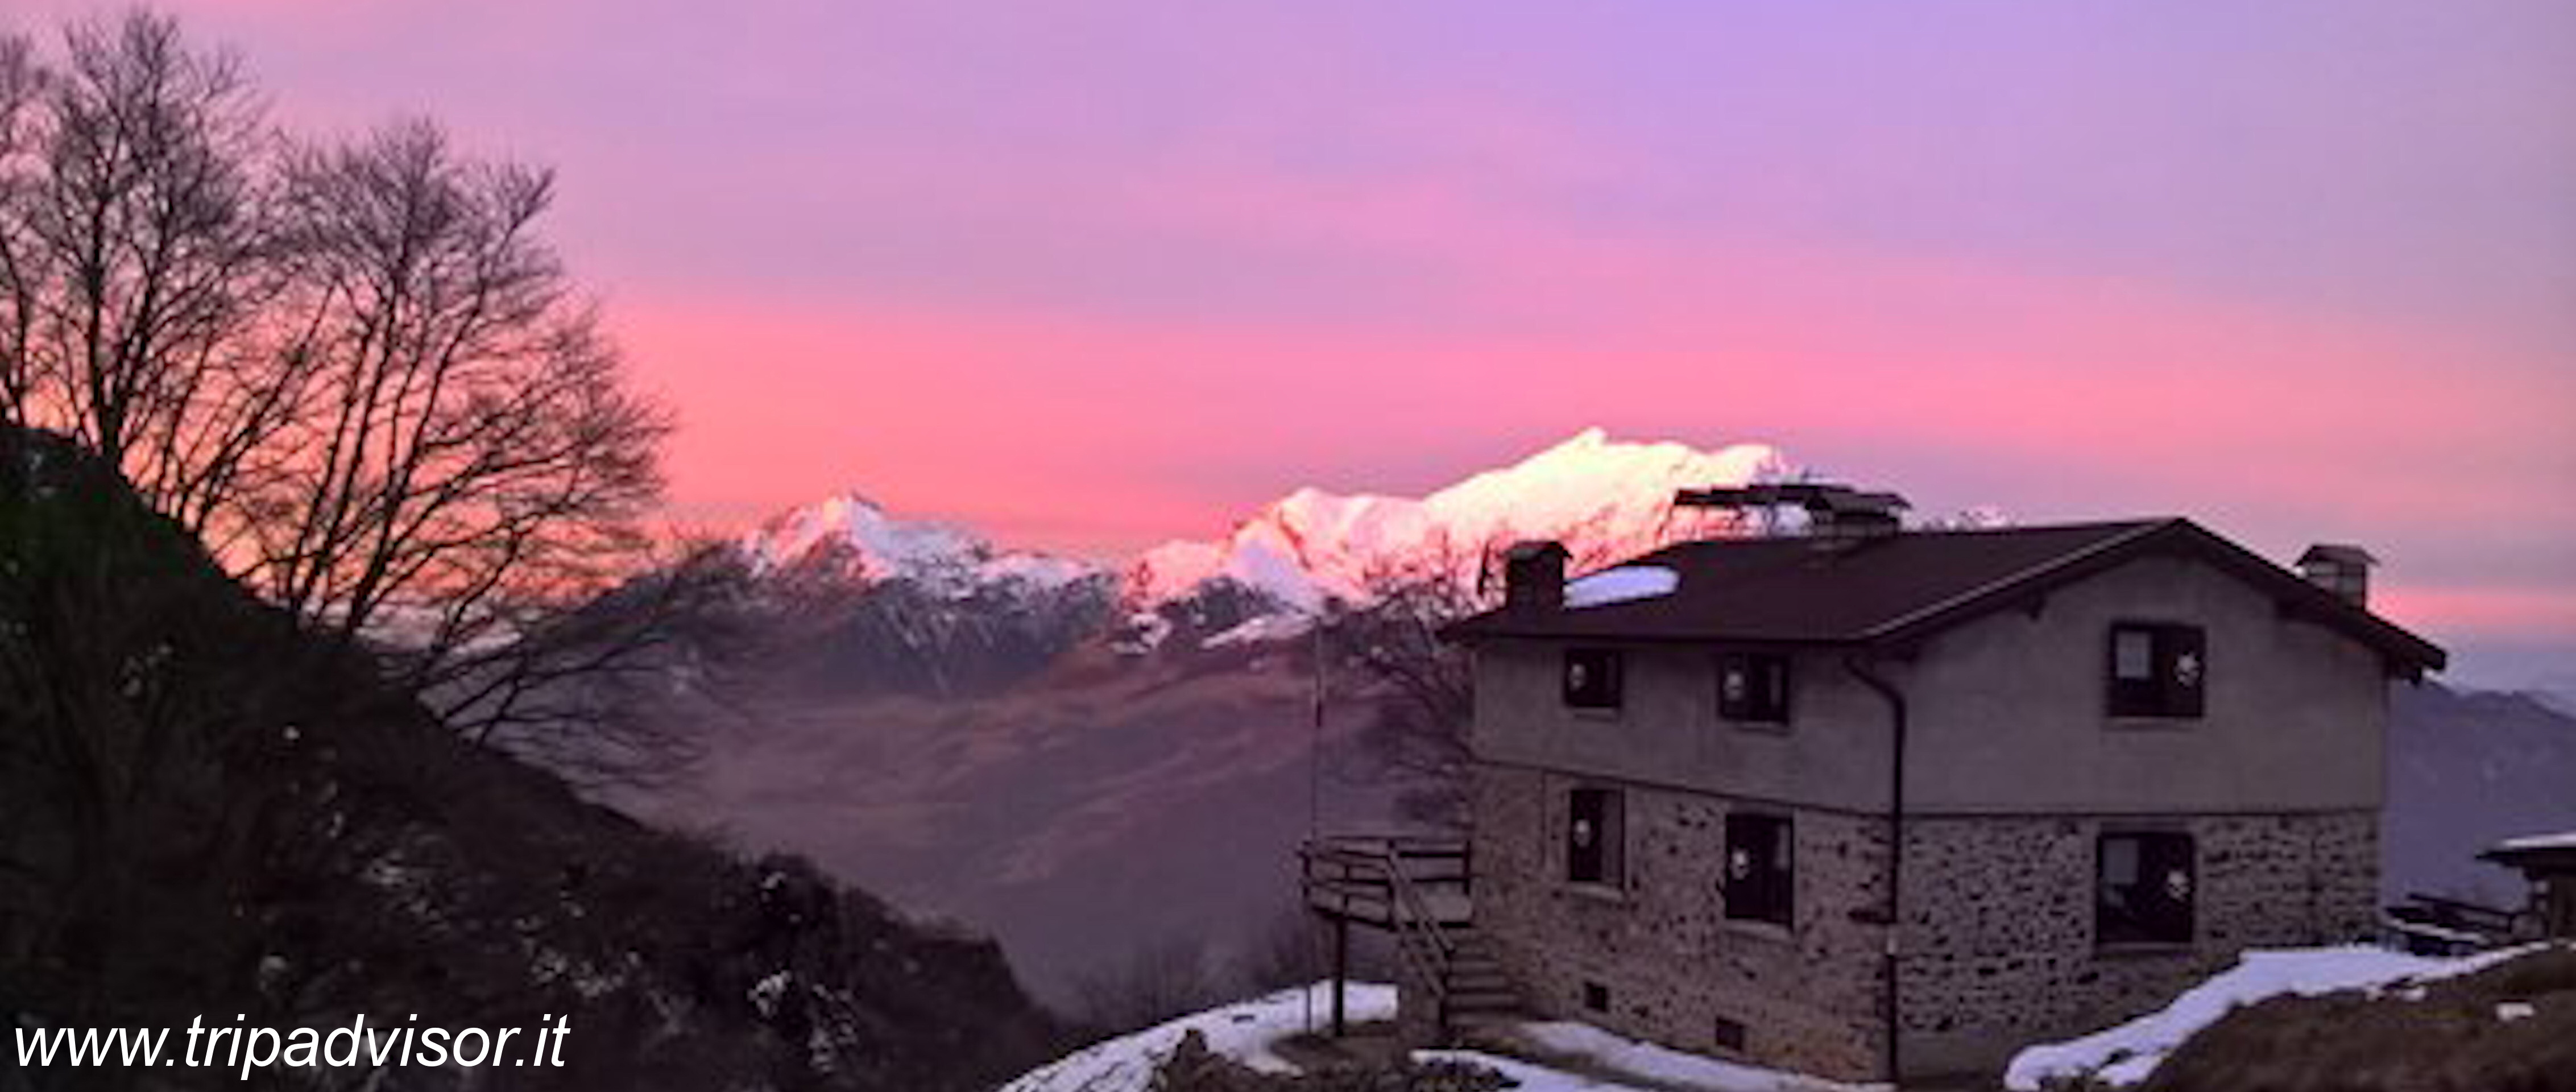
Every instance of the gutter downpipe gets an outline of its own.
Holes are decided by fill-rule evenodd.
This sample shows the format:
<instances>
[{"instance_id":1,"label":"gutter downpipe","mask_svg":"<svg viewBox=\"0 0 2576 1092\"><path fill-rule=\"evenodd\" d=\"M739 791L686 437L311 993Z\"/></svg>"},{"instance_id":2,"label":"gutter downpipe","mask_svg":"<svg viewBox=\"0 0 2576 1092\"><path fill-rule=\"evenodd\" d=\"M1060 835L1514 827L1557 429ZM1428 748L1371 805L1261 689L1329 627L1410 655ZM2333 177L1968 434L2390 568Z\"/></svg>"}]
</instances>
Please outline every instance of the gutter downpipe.
<instances>
[{"instance_id":1,"label":"gutter downpipe","mask_svg":"<svg viewBox=\"0 0 2576 1092\"><path fill-rule=\"evenodd\" d=\"M1906 763L1908 748L1908 706L1902 691L1877 673L1867 653L1850 653L1842 660L1847 671L1879 696L1890 710L1892 732L1888 822L1890 854L1888 888L1885 909L1888 930L1883 949L1883 1013L1886 1025L1884 1060L1889 1088L1901 1087L1900 1048L1899 937L1901 933L1900 905L1906 825Z\"/></svg>"}]
</instances>

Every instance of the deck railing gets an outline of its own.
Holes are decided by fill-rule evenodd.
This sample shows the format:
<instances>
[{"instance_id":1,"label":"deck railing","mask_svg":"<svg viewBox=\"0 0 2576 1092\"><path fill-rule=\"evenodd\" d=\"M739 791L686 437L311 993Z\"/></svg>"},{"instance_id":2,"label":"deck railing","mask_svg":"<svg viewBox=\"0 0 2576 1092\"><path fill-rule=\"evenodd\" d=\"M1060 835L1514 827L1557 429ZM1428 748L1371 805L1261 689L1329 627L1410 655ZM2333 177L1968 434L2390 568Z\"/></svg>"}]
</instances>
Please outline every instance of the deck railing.
<instances>
[{"instance_id":1,"label":"deck railing","mask_svg":"<svg viewBox=\"0 0 2576 1092\"><path fill-rule=\"evenodd\" d=\"M1472 912L1470 885L1472 861L1466 839L1440 836L1335 836L1311 840L1300 851L1302 884L1309 907L1331 918L1384 928L1394 935L1402 973L1419 986L1433 1005L1437 1022L1445 1035L1449 1021L1449 970L1459 948L1453 930L1468 925Z\"/></svg>"}]
</instances>

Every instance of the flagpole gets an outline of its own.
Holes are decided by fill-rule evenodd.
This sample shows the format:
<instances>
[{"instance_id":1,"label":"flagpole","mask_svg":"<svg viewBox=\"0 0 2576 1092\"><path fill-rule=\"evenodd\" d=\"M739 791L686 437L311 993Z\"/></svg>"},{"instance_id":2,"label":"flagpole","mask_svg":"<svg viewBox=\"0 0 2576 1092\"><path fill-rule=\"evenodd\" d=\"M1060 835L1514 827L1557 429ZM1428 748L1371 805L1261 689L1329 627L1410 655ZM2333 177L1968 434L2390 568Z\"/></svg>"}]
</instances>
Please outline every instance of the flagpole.
<instances>
[{"instance_id":1,"label":"flagpole","mask_svg":"<svg viewBox=\"0 0 2576 1092\"><path fill-rule=\"evenodd\" d=\"M1312 643L1309 773L1309 820L1306 843L1311 850L1320 838L1320 762L1323 743L1325 691L1324 662L1325 650L1324 617L1320 609L1311 627ZM1315 991L1310 984L1303 992L1305 1032L1310 1036L1315 1032ZM1319 929L1314 935L1319 949L1324 940ZM1333 986L1337 992L1343 987L1337 980Z\"/></svg>"}]
</instances>

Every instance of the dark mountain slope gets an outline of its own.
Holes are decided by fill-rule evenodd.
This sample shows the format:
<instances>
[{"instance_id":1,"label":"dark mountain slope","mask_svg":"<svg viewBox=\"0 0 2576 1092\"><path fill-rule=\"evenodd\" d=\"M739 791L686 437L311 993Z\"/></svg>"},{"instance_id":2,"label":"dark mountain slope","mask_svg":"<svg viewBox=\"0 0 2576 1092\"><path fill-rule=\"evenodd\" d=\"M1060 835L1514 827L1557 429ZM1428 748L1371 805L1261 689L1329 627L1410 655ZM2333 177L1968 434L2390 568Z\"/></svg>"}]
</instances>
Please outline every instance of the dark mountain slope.
<instances>
[{"instance_id":1,"label":"dark mountain slope","mask_svg":"<svg viewBox=\"0 0 2576 1092\"><path fill-rule=\"evenodd\" d=\"M2439 685L2395 688L2392 698L2387 803L2383 819L2383 892L2395 897L2413 891L2471 896L2492 903L2511 905L2523 898L2520 876L2474 859L2478 851L2505 837L2576 829L2576 719L2527 694L2453 690Z\"/></svg>"},{"instance_id":2,"label":"dark mountain slope","mask_svg":"<svg viewBox=\"0 0 2576 1092\"><path fill-rule=\"evenodd\" d=\"M563 1068L478 1070L476 1087L499 1089L926 1089L974 1087L1046 1054L1055 1035L989 941L916 924L790 857L744 862L580 800L555 777L455 739L411 702L381 690L363 654L318 643L225 579L182 532L144 510L116 479L52 436L0 431L0 859L0 1019L61 1026L185 1026L197 1014L242 1014L251 1026L347 1025L353 1016L442 1027L533 1027L548 1015L569 1016ZM226 1070L164 1070L150 1086L121 1070L0 1075L7 1087L452 1087L456 1074L408 1068L375 1085L356 1069L261 1073L246 1085Z\"/></svg>"},{"instance_id":3,"label":"dark mountain slope","mask_svg":"<svg viewBox=\"0 0 2576 1092\"><path fill-rule=\"evenodd\" d=\"M1294 902L1294 848L1308 826L1312 726L1310 673L1300 642L1143 657L1120 656L1095 644L1068 654L1045 673L994 695L946 700L882 694L771 696L727 723L695 778L637 799L644 814L676 824L719 827L741 844L787 848L902 902L952 915L998 935L1033 988L1049 1001L1075 1003L1077 981L1175 943L1204 947L1212 960L1240 954ZM1327 824L1371 823L1390 812L1386 789L1349 769L1363 757L1353 733L1374 711L1345 693L1329 712L1321 803Z\"/></svg>"}]
</instances>

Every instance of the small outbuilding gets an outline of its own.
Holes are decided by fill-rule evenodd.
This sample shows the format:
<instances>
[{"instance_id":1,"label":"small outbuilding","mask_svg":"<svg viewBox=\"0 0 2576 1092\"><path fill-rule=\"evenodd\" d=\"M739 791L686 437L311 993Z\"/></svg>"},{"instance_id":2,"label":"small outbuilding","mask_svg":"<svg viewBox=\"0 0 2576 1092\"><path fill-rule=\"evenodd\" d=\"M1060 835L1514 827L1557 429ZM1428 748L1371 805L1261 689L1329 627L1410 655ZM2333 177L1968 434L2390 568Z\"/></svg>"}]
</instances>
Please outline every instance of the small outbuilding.
<instances>
[{"instance_id":1,"label":"small outbuilding","mask_svg":"<svg viewBox=\"0 0 2576 1092\"><path fill-rule=\"evenodd\" d=\"M2576 830L2508 839L2479 854L2484 859L2521 872L2530 885L2529 912L2537 922L2541 936L2556 939L2576 939Z\"/></svg>"}]
</instances>

